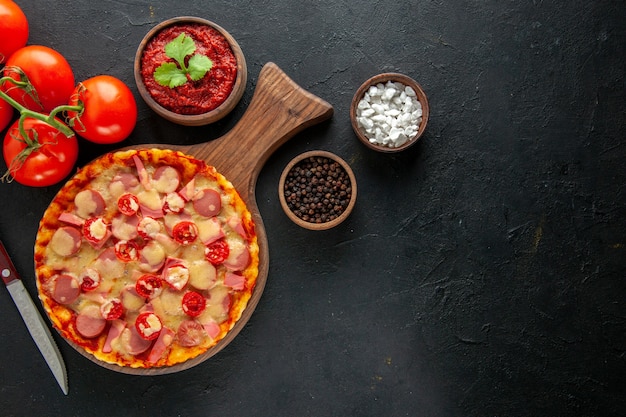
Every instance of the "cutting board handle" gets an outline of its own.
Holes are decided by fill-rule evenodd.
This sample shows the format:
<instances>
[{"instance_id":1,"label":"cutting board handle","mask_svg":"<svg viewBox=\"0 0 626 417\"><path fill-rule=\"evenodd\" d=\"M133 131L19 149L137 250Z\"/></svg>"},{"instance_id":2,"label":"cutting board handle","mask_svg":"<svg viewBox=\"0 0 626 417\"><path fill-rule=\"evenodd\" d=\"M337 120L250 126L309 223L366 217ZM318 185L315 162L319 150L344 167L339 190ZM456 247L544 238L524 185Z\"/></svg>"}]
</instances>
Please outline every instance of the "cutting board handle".
<instances>
[{"instance_id":1,"label":"cutting board handle","mask_svg":"<svg viewBox=\"0 0 626 417\"><path fill-rule=\"evenodd\" d=\"M308 127L331 117L333 113L333 107L322 99L305 90L288 77L275 63L269 62L261 70L251 102L241 119L228 133L218 139L203 144L193 145L189 148L189 153L213 165L230 180L238 191L254 199L254 191L258 175L265 162L274 151L297 133ZM227 166L219 166L219 162L227 162Z\"/></svg>"}]
</instances>

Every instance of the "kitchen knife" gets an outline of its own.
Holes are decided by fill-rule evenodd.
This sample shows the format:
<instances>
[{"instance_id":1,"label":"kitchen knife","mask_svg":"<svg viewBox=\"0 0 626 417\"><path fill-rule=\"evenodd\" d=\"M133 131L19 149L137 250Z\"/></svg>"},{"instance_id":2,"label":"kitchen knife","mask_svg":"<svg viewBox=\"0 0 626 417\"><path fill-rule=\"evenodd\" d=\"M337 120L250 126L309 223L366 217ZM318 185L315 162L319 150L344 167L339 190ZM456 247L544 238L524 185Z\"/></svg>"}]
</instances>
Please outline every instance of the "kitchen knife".
<instances>
[{"instance_id":1,"label":"kitchen knife","mask_svg":"<svg viewBox=\"0 0 626 417\"><path fill-rule=\"evenodd\" d=\"M63 359L47 326L28 293L25 288L2 242L0 240L0 274L32 337L47 363L64 394L68 395L68 386L66 369Z\"/></svg>"}]
</instances>

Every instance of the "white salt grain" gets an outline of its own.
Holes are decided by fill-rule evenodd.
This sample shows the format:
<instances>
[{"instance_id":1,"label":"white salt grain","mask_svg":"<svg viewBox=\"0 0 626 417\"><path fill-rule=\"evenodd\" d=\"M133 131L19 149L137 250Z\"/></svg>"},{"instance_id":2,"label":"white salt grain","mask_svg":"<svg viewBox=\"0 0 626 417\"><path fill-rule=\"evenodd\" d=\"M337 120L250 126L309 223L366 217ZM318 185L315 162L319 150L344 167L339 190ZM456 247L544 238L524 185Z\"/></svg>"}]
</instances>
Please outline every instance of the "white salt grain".
<instances>
[{"instance_id":1,"label":"white salt grain","mask_svg":"<svg viewBox=\"0 0 626 417\"><path fill-rule=\"evenodd\" d=\"M383 95L382 94L382 99L388 101L392 99L396 94L396 89L392 87L387 87L389 88L386 88Z\"/></svg>"},{"instance_id":2,"label":"white salt grain","mask_svg":"<svg viewBox=\"0 0 626 417\"><path fill-rule=\"evenodd\" d=\"M384 84L380 83L369 87L357 106L356 116L357 123L371 143L394 148L401 146L412 139L417 133L422 120L422 106L414 89L401 83L390 81Z\"/></svg>"}]
</instances>

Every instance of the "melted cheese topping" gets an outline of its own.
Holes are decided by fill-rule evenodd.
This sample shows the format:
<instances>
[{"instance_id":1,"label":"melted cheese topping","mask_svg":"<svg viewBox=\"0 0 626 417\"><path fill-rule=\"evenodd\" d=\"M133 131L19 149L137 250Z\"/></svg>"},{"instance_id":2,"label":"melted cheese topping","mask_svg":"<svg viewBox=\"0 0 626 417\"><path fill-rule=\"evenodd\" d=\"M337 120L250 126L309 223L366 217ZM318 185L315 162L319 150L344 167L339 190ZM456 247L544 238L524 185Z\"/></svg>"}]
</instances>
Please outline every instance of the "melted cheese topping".
<instances>
[{"instance_id":1,"label":"melted cheese topping","mask_svg":"<svg viewBox=\"0 0 626 417\"><path fill-rule=\"evenodd\" d=\"M139 210L139 205L137 201L133 199L130 199L128 202L130 210L135 212Z\"/></svg>"},{"instance_id":2,"label":"melted cheese topping","mask_svg":"<svg viewBox=\"0 0 626 417\"><path fill-rule=\"evenodd\" d=\"M180 212L185 206L185 200L177 193L171 192L165 196L164 201L172 212Z\"/></svg>"},{"instance_id":3,"label":"melted cheese topping","mask_svg":"<svg viewBox=\"0 0 626 417\"><path fill-rule=\"evenodd\" d=\"M165 194L175 192L179 184L179 175L177 170L171 167L163 167L160 172L160 175L158 179L153 179L152 184L155 190Z\"/></svg>"},{"instance_id":4,"label":"melted cheese topping","mask_svg":"<svg viewBox=\"0 0 626 417\"><path fill-rule=\"evenodd\" d=\"M140 220L138 227L139 232L140 231L150 238L154 239L161 230L161 224L156 220L150 217L145 217Z\"/></svg>"},{"instance_id":5,"label":"melted cheese topping","mask_svg":"<svg viewBox=\"0 0 626 417\"><path fill-rule=\"evenodd\" d=\"M89 231L92 237L97 240L102 240L106 235L108 230L107 225L102 218L98 218L89 224Z\"/></svg>"},{"instance_id":6,"label":"melted cheese topping","mask_svg":"<svg viewBox=\"0 0 626 417\"><path fill-rule=\"evenodd\" d=\"M145 190L139 193L137 196L140 203L141 204L152 209L157 210L162 207L162 203L161 196L155 188L150 190Z\"/></svg>"}]
</instances>

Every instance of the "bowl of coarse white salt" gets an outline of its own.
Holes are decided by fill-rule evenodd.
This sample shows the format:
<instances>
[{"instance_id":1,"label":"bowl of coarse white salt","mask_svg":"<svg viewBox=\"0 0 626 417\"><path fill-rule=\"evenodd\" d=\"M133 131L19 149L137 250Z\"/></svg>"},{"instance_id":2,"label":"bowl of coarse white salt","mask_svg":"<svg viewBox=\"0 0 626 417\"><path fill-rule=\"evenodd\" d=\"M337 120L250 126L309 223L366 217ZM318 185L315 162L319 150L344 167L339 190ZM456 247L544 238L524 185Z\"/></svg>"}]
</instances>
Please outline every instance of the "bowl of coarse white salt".
<instances>
[{"instance_id":1,"label":"bowl of coarse white salt","mask_svg":"<svg viewBox=\"0 0 626 417\"><path fill-rule=\"evenodd\" d=\"M403 74L395 73L383 73L372 77L362 84L355 94L351 103L350 114L353 129L358 138L369 148L382 152L398 152L406 149L418 141L426 127L429 115L429 106L427 98L421 86L413 79Z\"/></svg>"}]
</instances>

